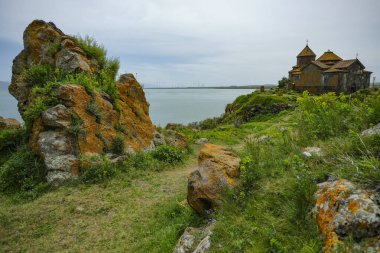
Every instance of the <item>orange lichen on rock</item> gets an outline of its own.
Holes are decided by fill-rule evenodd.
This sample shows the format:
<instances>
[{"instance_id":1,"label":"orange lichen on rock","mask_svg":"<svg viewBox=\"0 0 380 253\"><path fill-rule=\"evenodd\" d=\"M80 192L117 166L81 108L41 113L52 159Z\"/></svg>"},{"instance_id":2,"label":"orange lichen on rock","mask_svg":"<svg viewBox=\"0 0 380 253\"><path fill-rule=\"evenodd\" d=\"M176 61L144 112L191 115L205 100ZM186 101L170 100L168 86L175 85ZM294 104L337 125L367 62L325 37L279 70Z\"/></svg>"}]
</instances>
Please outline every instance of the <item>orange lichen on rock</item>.
<instances>
[{"instance_id":1,"label":"orange lichen on rock","mask_svg":"<svg viewBox=\"0 0 380 253\"><path fill-rule=\"evenodd\" d=\"M228 187L230 188L236 186L240 174L239 169L240 158L234 155L231 151L224 147L212 144L205 144L201 150L198 157L198 169L192 172L188 180L188 193L187 200L191 207L200 214L204 214L218 206L219 201L223 198L223 188Z\"/></svg>"},{"instance_id":2,"label":"orange lichen on rock","mask_svg":"<svg viewBox=\"0 0 380 253\"><path fill-rule=\"evenodd\" d=\"M317 194L317 199L316 203L317 211L317 222L322 233L325 238L325 252L329 252L336 244L339 241L338 236L333 230L333 223L335 215L337 211L338 202L340 198L344 197L344 192L350 188L345 183L349 181L342 179L337 181L336 180L334 188L330 186L332 185L326 184Z\"/></svg>"},{"instance_id":3,"label":"orange lichen on rock","mask_svg":"<svg viewBox=\"0 0 380 253\"><path fill-rule=\"evenodd\" d=\"M351 213L355 214L359 208L359 203L355 201L352 201L348 203L348 207L351 212Z\"/></svg>"},{"instance_id":4,"label":"orange lichen on rock","mask_svg":"<svg viewBox=\"0 0 380 253\"><path fill-rule=\"evenodd\" d=\"M354 249L358 252L374 252L371 250L376 249L376 252L380 252L380 245L375 246L371 242L379 239L380 217L380 209L376 200L379 196L376 197L374 193L359 188L349 181L344 179L341 179L333 182L326 182L319 185L321 188L316 194L316 205L315 209L317 218L317 222L323 236L325 243L324 252L336 252L338 245L346 249L347 247L347 252L352 252L348 249ZM346 240L353 237L354 241Z\"/></svg>"},{"instance_id":5,"label":"orange lichen on rock","mask_svg":"<svg viewBox=\"0 0 380 253\"><path fill-rule=\"evenodd\" d=\"M51 22L46 22L42 20L33 20L24 31L24 48L14 60L12 68L12 82L9 87L9 91L18 101L18 108L21 115L25 116L24 112L31 107L36 99L41 99L43 106L27 123L31 126L30 132L29 143L33 150L44 162L47 172L48 181L63 180L77 176L79 172L78 167L80 156L99 155L106 153L119 153L146 150L154 148L153 137L156 128L152 123L149 116L149 105L146 101L144 91L133 75L129 74L121 75L119 81L115 84L114 76L110 74L108 81L100 82L94 81L92 89L87 90L84 83L75 82L76 84L57 82L53 89L43 89L51 94L42 94L33 91L38 86L42 87L44 83L31 81L24 75L30 75L27 70L36 71L31 68L37 65L43 65L42 69L52 69L65 76L80 73L92 80L96 74L103 73L104 67L88 50L78 39L66 35ZM49 97L53 97L52 101L47 102ZM108 85L110 89L104 89Z\"/></svg>"}]
</instances>

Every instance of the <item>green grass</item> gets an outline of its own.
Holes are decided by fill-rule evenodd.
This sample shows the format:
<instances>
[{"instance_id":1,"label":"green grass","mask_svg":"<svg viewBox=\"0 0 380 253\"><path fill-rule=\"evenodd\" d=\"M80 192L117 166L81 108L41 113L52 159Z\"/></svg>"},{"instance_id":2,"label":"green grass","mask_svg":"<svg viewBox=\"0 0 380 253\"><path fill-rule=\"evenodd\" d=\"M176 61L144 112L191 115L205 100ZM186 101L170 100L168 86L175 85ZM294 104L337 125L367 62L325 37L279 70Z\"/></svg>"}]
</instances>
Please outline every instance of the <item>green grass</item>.
<instances>
[{"instance_id":1,"label":"green grass","mask_svg":"<svg viewBox=\"0 0 380 253\"><path fill-rule=\"evenodd\" d=\"M186 204L186 192L187 176L194 167L195 157L191 157L186 163L175 169L167 169L163 171L141 171L119 174L116 178L97 184L89 184L73 183L50 192L31 202L17 204L5 195L0 195L0 227L0 251L29 252L81 251L100 252L170 252L175 244L178 237L189 224L198 225L203 221Z\"/></svg>"},{"instance_id":2,"label":"green grass","mask_svg":"<svg viewBox=\"0 0 380 253\"><path fill-rule=\"evenodd\" d=\"M324 243L311 211L314 205L314 196L317 184L332 178L345 178L369 189L375 189L380 183L379 156L380 136L364 138L359 134L362 129L379 122L375 117L378 104L376 95L357 99L357 104L329 97L330 106L324 106L312 97L305 97L313 106L300 104L295 110L287 110L274 115L268 114L256 117L238 127L232 124L218 124L210 129L195 129L190 126L172 126L178 131L187 136L191 142L203 137L207 138L213 143L229 146L242 158L240 186L226 193L226 200L216 212L206 217L199 216L186 204L187 176L196 167L199 145L191 144L196 152L184 154L165 146L152 152L134 154L120 167L111 166L106 159L101 163L94 163L87 180L85 176L80 180L50 191L31 201L20 201L17 196L0 195L0 246L1 251L32 252L46 251L143 252L171 252L186 226L200 226L212 218L217 220L212 237L212 252L321 252ZM305 157L301 151L307 146L317 146L322 149L323 157ZM337 121L333 115L343 111L348 115L345 122L349 127L330 128ZM313 131L305 131L304 120L316 120L324 118L324 125L314 124ZM270 136L266 142L256 143L256 139L265 135ZM363 108L368 112L353 116L349 114ZM120 134L125 134L121 126L116 126ZM307 108L309 118L302 118ZM330 129L328 135L318 136L325 133L324 129ZM295 97L295 93L281 95Z\"/></svg>"}]
</instances>

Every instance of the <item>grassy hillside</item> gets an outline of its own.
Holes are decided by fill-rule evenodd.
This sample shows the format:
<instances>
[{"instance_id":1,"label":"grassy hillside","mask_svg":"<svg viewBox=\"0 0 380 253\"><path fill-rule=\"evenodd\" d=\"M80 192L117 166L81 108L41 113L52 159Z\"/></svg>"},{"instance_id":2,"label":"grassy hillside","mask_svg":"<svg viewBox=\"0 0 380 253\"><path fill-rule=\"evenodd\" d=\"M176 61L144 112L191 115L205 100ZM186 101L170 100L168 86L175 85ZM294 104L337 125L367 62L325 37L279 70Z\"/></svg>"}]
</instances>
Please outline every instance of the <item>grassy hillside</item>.
<instances>
[{"instance_id":1,"label":"grassy hillside","mask_svg":"<svg viewBox=\"0 0 380 253\"><path fill-rule=\"evenodd\" d=\"M132 157L120 167L111 168L106 164L96 168L95 172L113 171L110 176L97 178L93 183L82 180L70 183L58 189L48 188L33 195L34 188L22 188L12 193L2 191L0 195L0 251L9 252L46 252L59 251L82 252L171 252L178 238L187 226L199 226L213 219L217 220L212 238L211 252L321 252L323 242L311 211L314 205L314 195L318 183L337 178L346 178L372 190L380 185L379 161L380 149L380 136L366 138L360 135L360 131L380 122L380 96L378 90L357 93L351 96L328 94L321 96L291 93L284 94L268 92L264 94L255 93L236 100L229 120L208 120L213 124L184 126L176 125L170 127L185 134L192 143L203 136L211 142L228 146L242 158L240 186L227 194L226 200L219 210L206 217L197 216L186 203L187 176L196 166L196 158L200 145L192 144L193 152L183 158L184 163L160 161L149 154L138 154ZM273 103L264 104L256 101L272 101L290 104L289 109L278 111L263 111L259 114L247 115L239 125L234 120L240 116L239 112L250 111L253 107L270 108ZM316 146L322 148L323 156L304 156L301 151L308 146ZM7 145L9 150L17 150L18 142Z\"/></svg>"}]
</instances>

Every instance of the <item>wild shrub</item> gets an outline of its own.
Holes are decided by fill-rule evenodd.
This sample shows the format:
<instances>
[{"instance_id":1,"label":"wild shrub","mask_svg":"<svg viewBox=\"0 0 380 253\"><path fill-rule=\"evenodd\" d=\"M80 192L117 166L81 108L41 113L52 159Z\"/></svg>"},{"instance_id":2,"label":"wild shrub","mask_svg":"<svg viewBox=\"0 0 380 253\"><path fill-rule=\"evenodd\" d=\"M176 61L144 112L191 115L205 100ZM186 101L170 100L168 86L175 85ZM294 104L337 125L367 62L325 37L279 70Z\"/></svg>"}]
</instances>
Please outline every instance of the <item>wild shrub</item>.
<instances>
[{"instance_id":1,"label":"wild shrub","mask_svg":"<svg viewBox=\"0 0 380 253\"><path fill-rule=\"evenodd\" d=\"M167 163L172 164L183 162L184 158L184 151L178 148L172 146L166 145L162 145L153 150L152 152L152 156L159 161Z\"/></svg>"},{"instance_id":2,"label":"wild shrub","mask_svg":"<svg viewBox=\"0 0 380 253\"><path fill-rule=\"evenodd\" d=\"M365 101L368 105L369 109L369 117L368 119L370 124L375 124L373 125L380 123L380 95L375 95L377 96L370 97Z\"/></svg>"},{"instance_id":3,"label":"wild shrub","mask_svg":"<svg viewBox=\"0 0 380 253\"><path fill-rule=\"evenodd\" d=\"M128 128L126 126L119 123L118 124L114 126L115 130L126 135L130 134L129 133Z\"/></svg>"},{"instance_id":4,"label":"wild shrub","mask_svg":"<svg viewBox=\"0 0 380 253\"><path fill-rule=\"evenodd\" d=\"M329 93L318 96L311 96L305 91L302 96L298 98L298 121L299 131L303 141L308 141L318 139L326 139L330 137L337 136L348 133L350 130L357 131L365 126L368 119L368 109L362 102L357 99L351 99L347 96L342 94L338 96L334 93Z\"/></svg>"},{"instance_id":5,"label":"wild shrub","mask_svg":"<svg viewBox=\"0 0 380 253\"><path fill-rule=\"evenodd\" d=\"M27 132L29 132L31 128L34 121L40 116L42 112L46 110L50 107L54 106L58 104L58 100L53 96L49 97L42 97L42 96L34 99L29 105L22 115L23 119L24 119L25 125Z\"/></svg>"},{"instance_id":6,"label":"wild shrub","mask_svg":"<svg viewBox=\"0 0 380 253\"><path fill-rule=\"evenodd\" d=\"M47 185L45 182L45 170L43 165L39 158L35 156L35 155L30 148L26 146L22 146L15 152L11 156L0 168L0 189L2 192L13 193L20 192L25 198L34 198L40 194L46 187Z\"/></svg>"},{"instance_id":7,"label":"wild shrub","mask_svg":"<svg viewBox=\"0 0 380 253\"><path fill-rule=\"evenodd\" d=\"M72 120L70 126L68 127L68 131L75 136L85 135L85 131L83 128L83 121L77 114L73 112L71 115Z\"/></svg>"},{"instance_id":8,"label":"wild shrub","mask_svg":"<svg viewBox=\"0 0 380 253\"><path fill-rule=\"evenodd\" d=\"M21 73L23 80L31 86L36 87L34 86L41 87L45 86L48 82L52 82L61 80L67 73L59 69L54 68L49 65L33 65L29 67L31 68L26 69Z\"/></svg>"},{"instance_id":9,"label":"wild shrub","mask_svg":"<svg viewBox=\"0 0 380 253\"><path fill-rule=\"evenodd\" d=\"M146 153L142 152L137 152L139 153L131 154L129 157L127 161L125 161L123 165L123 169L127 171L138 170L144 171L145 170L150 170L154 169L159 166L157 160L155 160L150 152Z\"/></svg>"},{"instance_id":10,"label":"wild shrub","mask_svg":"<svg viewBox=\"0 0 380 253\"><path fill-rule=\"evenodd\" d=\"M102 115L100 111L99 107L95 100L91 100L87 105L86 109L91 115L95 116L96 120L96 122L100 124L102 119Z\"/></svg>"},{"instance_id":11,"label":"wild shrub","mask_svg":"<svg viewBox=\"0 0 380 253\"><path fill-rule=\"evenodd\" d=\"M124 138L123 135L119 134L117 134L113 139L113 145L112 149L113 153L118 154L123 154L125 150Z\"/></svg>"},{"instance_id":12,"label":"wild shrub","mask_svg":"<svg viewBox=\"0 0 380 253\"><path fill-rule=\"evenodd\" d=\"M92 59L100 68L104 68L104 67L106 63L106 56L107 52L105 48L101 45L93 38L87 35L83 37L79 35L78 35L74 37L75 40L83 50L85 52L86 56Z\"/></svg>"},{"instance_id":13,"label":"wild shrub","mask_svg":"<svg viewBox=\"0 0 380 253\"><path fill-rule=\"evenodd\" d=\"M198 125L201 130L212 129L216 128L217 126L221 124L222 120L223 119L219 117L215 117L213 118L209 118L199 122Z\"/></svg>"},{"instance_id":14,"label":"wild shrub","mask_svg":"<svg viewBox=\"0 0 380 253\"><path fill-rule=\"evenodd\" d=\"M21 128L22 129L6 129L0 130L0 152L6 149L10 149L13 150L25 141L25 129Z\"/></svg>"},{"instance_id":15,"label":"wild shrub","mask_svg":"<svg viewBox=\"0 0 380 253\"><path fill-rule=\"evenodd\" d=\"M98 183L110 178L112 178L119 170L119 168L115 165L111 164L109 160L105 157L101 156L93 156L89 158L82 158L81 161L81 168L80 172L81 172L80 178L82 182L89 183Z\"/></svg>"}]
</instances>

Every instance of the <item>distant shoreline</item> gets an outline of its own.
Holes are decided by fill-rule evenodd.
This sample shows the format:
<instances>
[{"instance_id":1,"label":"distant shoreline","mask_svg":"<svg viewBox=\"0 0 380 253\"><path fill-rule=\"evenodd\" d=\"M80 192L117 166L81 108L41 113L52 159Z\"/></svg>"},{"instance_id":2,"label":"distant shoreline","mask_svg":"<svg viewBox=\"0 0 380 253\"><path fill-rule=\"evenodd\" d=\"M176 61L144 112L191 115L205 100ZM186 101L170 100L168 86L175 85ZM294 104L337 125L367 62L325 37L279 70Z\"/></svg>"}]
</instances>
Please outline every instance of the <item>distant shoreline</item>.
<instances>
[{"instance_id":1,"label":"distant shoreline","mask_svg":"<svg viewBox=\"0 0 380 253\"><path fill-rule=\"evenodd\" d=\"M275 85L269 84L265 84L263 85L255 85L237 86L215 86L197 87L144 87L144 89L260 89L261 86L263 86L266 88L272 88L277 86Z\"/></svg>"}]
</instances>

